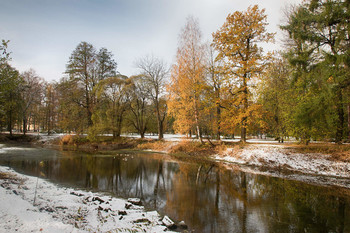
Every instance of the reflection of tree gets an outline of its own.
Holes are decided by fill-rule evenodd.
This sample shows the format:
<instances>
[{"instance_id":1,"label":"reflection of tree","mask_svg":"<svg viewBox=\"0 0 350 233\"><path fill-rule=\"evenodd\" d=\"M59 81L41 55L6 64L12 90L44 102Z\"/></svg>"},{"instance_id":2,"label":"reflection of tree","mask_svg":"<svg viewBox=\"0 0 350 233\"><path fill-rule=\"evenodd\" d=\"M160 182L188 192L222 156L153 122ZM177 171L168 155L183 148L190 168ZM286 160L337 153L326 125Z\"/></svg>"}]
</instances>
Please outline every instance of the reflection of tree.
<instances>
[{"instance_id":1,"label":"reflection of tree","mask_svg":"<svg viewBox=\"0 0 350 233\"><path fill-rule=\"evenodd\" d=\"M346 207L345 200L343 197L339 197L341 198L338 198L338 206L339 222L339 227L337 227L337 232L342 232L340 233L344 232L345 215L345 211Z\"/></svg>"},{"instance_id":2,"label":"reflection of tree","mask_svg":"<svg viewBox=\"0 0 350 233\"><path fill-rule=\"evenodd\" d=\"M219 193L216 182L219 178L214 174L217 173L217 169L210 164L181 163L179 170L173 177L173 184L170 191L167 192L167 202L166 211L170 216L176 220L183 220L190 223L195 227L196 231L203 232L211 231L214 232L218 225L216 215L218 212L218 208L214 208L216 204L218 207Z\"/></svg>"},{"instance_id":3,"label":"reflection of tree","mask_svg":"<svg viewBox=\"0 0 350 233\"><path fill-rule=\"evenodd\" d=\"M277 231L284 232L288 231L299 232L346 232L350 231L350 218L346 213L346 208L349 204L349 196L342 193L344 189L314 186L294 181L262 176L257 176L256 181L265 192L265 208L260 210L260 217L266 224L268 231Z\"/></svg>"},{"instance_id":4,"label":"reflection of tree","mask_svg":"<svg viewBox=\"0 0 350 233\"><path fill-rule=\"evenodd\" d=\"M135 176L135 192L136 196L143 198L143 183L146 178L147 177L143 177L146 176L146 168L144 162L145 161L141 159L136 169Z\"/></svg>"},{"instance_id":5,"label":"reflection of tree","mask_svg":"<svg viewBox=\"0 0 350 233\"><path fill-rule=\"evenodd\" d=\"M247 231L246 223L247 221L247 200L248 202L247 193L247 188L246 173L241 172L241 186L243 201L243 207L241 216L241 221L242 233L246 233Z\"/></svg>"},{"instance_id":6,"label":"reflection of tree","mask_svg":"<svg viewBox=\"0 0 350 233\"><path fill-rule=\"evenodd\" d=\"M163 185L163 189L166 190L164 177L163 172L163 161L159 160L158 163L158 169L157 174L156 183L154 187L154 193L153 191L154 199L154 204L153 206L156 210L157 206L157 201L159 186L161 181L160 178L162 178Z\"/></svg>"},{"instance_id":7,"label":"reflection of tree","mask_svg":"<svg viewBox=\"0 0 350 233\"><path fill-rule=\"evenodd\" d=\"M112 190L114 192L118 192L120 186L122 186L122 175L121 173L122 169L121 164L121 160L115 157L113 157L112 168L110 169L110 173L108 181L108 190Z\"/></svg>"}]
</instances>

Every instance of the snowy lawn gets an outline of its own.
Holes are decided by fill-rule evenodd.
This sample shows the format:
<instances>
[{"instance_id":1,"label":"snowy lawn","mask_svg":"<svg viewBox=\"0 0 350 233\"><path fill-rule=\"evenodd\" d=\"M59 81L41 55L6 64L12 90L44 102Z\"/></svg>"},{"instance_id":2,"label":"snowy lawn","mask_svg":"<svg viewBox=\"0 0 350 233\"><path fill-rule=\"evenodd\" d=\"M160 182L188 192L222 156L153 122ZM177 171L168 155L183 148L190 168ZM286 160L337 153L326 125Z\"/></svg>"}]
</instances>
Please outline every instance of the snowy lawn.
<instances>
[{"instance_id":1,"label":"snowy lawn","mask_svg":"<svg viewBox=\"0 0 350 233\"><path fill-rule=\"evenodd\" d=\"M282 145L260 144L258 145L251 145L247 146L242 149L234 148L229 148L221 155L216 155L215 159L222 161L231 162L239 164L273 168L281 168L292 171L295 171L307 174L314 174L347 178L350 178L350 162L336 161L331 160L329 155L315 154L305 154L293 152L287 149Z\"/></svg>"},{"instance_id":2,"label":"snowy lawn","mask_svg":"<svg viewBox=\"0 0 350 233\"><path fill-rule=\"evenodd\" d=\"M168 229L164 225L159 214L155 211L147 211L140 204L138 199L132 199L126 200L112 197L100 194L59 187L43 179L19 174L8 168L0 166L0 232L105 232L163 232ZM37 187L36 199L33 205L36 188Z\"/></svg>"}]
</instances>

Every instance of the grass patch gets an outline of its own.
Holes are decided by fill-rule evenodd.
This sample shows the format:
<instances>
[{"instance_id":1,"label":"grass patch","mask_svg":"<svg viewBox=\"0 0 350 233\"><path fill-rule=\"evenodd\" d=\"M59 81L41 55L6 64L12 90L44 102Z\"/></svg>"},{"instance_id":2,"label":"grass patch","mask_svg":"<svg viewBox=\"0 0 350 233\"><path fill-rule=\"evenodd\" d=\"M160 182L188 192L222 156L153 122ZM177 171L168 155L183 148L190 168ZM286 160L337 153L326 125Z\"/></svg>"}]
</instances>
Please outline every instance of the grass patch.
<instances>
[{"instance_id":1,"label":"grass patch","mask_svg":"<svg viewBox=\"0 0 350 233\"><path fill-rule=\"evenodd\" d=\"M208 143L202 143L194 141L182 141L170 148L169 153L176 154L182 154L180 153L186 154L192 156L206 156L211 155L216 153L215 146L213 146Z\"/></svg>"},{"instance_id":2,"label":"grass patch","mask_svg":"<svg viewBox=\"0 0 350 233\"><path fill-rule=\"evenodd\" d=\"M162 140L148 140L144 141L140 141L140 144L137 145L137 149L143 150L147 150L162 151L166 149L168 147L170 143Z\"/></svg>"},{"instance_id":3,"label":"grass patch","mask_svg":"<svg viewBox=\"0 0 350 233\"><path fill-rule=\"evenodd\" d=\"M348 144L344 144L338 145L340 144L326 143L313 143L315 144L303 145L294 145L286 147L289 149L293 149L297 152L306 154L307 153L315 153L331 155L331 158L338 161L344 161L349 162L350 160L350 145Z\"/></svg>"}]
</instances>

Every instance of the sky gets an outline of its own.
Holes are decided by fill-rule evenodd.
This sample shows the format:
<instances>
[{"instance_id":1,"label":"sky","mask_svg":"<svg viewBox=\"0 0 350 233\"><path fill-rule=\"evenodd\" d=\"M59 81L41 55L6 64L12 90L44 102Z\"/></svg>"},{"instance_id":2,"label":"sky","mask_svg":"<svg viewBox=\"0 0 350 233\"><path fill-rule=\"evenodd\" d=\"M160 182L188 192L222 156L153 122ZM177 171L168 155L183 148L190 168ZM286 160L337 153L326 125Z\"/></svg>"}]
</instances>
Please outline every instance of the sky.
<instances>
[{"instance_id":1,"label":"sky","mask_svg":"<svg viewBox=\"0 0 350 233\"><path fill-rule=\"evenodd\" d=\"M223 25L228 14L237 11L244 11L251 5L258 4L260 9L265 8L269 25L268 32L276 32L276 44L267 46L265 50L275 50L281 48L282 34L278 27L283 21L284 16L283 9L290 4L299 4L303 0L166 0L0 0L0 39L10 40L9 47L12 59L11 64L21 72L33 68L39 76L48 81L59 81L64 75L67 63L72 52L81 41L89 42L97 49L104 47L114 54L114 58L118 64L117 70L122 74L129 76L136 74L137 70L135 63L137 59L150 55L163 59L169 66L174 63L178 42L178 38L181 28L185 26L187 16L193 16L198 19L204 41L211 42L212 34Z\"/></svg>"}]
</instances>

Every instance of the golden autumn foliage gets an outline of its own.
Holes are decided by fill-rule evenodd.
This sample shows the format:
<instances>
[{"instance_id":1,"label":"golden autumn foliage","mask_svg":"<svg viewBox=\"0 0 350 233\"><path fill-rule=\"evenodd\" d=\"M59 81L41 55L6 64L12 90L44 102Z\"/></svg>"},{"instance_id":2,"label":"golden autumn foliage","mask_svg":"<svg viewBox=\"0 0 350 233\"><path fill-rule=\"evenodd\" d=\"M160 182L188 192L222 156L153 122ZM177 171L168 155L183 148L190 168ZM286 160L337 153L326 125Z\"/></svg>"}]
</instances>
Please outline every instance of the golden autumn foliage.
<instances>
[{"instance_id":1,"label":"golden autumn foliage","mask_svg":"<svg viewBox=\"0 0 350 233\"><path fill-rule=\"evenodd\" d=\"M264 70L266 62L269 60L269 55L264 55L263 51L259 44L263 42L268 42L273 41L274 33L266 33L266 19L265 10L259 10L258 5L250 6L245 12L236 11L232 14L229 14L224 24L217 32L213 34L213 43L218 53L217 59L222 61L223 64L221 68L226 77L226 90L230 97L226 102L228 106L227 118L223 121L224 125L231 124L226 121L231 121L233 127L239 122L241 129L241 141L246 141L246 131L250 123L249 120L256 112L260 107L251 105L250 98L250 94L251 82L253 78L258 78L260 73Z\"/></svg>"},{"instance_id":2,"label":"golden autumn foliage","mask_svg":"<svg viewBox=\"0 0 350 233\"><path fill-rule=\"evenodd\" d=\"M205 85L205 64L204 47L201 41L201 33L197 21L190 17L187 22L180 35L179 47L177 51L176 62L172 67L171 76L171 81L168 87L169 97L168 101L169 113L175 118L174 127L176 132L183 133L188 133L190 130L195 129L197 136L201 138L200 126L203 104L203 93Z\"/></svg>"}]
</instances>

